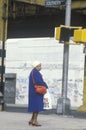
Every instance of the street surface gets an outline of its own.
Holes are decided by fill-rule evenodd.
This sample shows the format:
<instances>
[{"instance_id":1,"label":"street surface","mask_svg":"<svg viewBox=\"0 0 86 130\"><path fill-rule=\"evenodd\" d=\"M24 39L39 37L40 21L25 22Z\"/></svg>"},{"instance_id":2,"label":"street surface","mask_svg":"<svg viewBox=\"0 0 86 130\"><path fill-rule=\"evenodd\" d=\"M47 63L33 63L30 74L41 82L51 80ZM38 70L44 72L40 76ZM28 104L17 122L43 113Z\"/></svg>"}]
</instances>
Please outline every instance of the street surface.
<instances>
[{"instance_id":1,"label":"street surface","mask_svg":"<svg viewBox=\"0 0 86 130\"><path fill-rule=\"evenodd\" d=\"M30 120L31 114L29 113L25 113L15 112L11 112L1 111L0 114L0 130L35 130L33 129L38 130L86 130L86 119L84 118L76 118L72 116L65 116L61 115L53 114L52 113L47 115L48 114L40 114L38 120L41 125L42 123L42 126L41 127L29 126L28 123L29 118Z\"/></svg>"}]
</instances>

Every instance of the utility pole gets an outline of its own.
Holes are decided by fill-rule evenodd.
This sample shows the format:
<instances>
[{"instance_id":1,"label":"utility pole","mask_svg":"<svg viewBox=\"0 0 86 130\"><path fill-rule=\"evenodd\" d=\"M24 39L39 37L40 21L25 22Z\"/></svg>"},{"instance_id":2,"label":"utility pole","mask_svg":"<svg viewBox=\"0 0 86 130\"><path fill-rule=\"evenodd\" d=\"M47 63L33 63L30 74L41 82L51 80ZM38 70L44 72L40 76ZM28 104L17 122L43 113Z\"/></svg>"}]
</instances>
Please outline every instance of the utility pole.
<instances>
[{"instance_id":1,"label":"utility pole","mask_svg":"<svg viewBox=\"0 0 86 130\"><path fill-rule=\"evenodd\" d=\"M60 97L59 98L57 102L57 113L65 115L65 114L69 114L70 112L70 101L67 97L67 93L68 79L68 71L69 57L69 44L66 44L66 42L64 42L64 46L63 57L63 68L62 83L62 96ZM65 20L65 26L70 26L71 14L71 0L66 0L66 5Z\"/></svg>"},{"instance_id":2,"label":"utility pole","mask_svg":"<svg viewBox=\"0 0 86 130\"><path fill-rule=\"evenodd\" d=\"M67 98L67 93L68 79L68 71L69 57L69 45L65 43L64 42L64 47L63 60L63 71L62 84L62 90L63 104L63 114L65 114L66 110L66 105L69 105L68 102L69 104L69 100ZM65 20L65 26L70 26L71 14L71 0L66 0L66 7Z\"/></svg>"}]
</instances>

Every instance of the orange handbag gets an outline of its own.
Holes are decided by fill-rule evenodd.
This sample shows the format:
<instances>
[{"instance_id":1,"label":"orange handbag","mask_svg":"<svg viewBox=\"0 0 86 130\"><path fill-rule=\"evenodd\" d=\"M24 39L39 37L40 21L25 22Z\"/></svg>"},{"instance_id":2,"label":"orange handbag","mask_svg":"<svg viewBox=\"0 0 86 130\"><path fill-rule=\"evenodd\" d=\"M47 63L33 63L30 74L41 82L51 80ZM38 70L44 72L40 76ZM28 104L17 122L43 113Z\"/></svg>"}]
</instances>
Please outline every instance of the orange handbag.
<instances>
[{"instance_id":1,"label":"orange handbag","mask_svg":"<svg viewBox=\"0 0 86 130\"><path fill-rule=\"evenodd\" d=\"M39 94L45 94L46 92L46 87L45 86L35 85L34 88L35 86L35 91Z\"/></svg>"},{"instance_id":2,"label":"orange handbag","mask_svg":"<svg viewBox=\"0 0 86 130\"><path fill-rule=\"evenodd\" d=\"M43 95L47 92L46 86L38 85L36 85L34 80L33 73L32 71L32 78L34 85L34 86L36 93L40 94L44 94Z\"/></svg>"}]
</instances>

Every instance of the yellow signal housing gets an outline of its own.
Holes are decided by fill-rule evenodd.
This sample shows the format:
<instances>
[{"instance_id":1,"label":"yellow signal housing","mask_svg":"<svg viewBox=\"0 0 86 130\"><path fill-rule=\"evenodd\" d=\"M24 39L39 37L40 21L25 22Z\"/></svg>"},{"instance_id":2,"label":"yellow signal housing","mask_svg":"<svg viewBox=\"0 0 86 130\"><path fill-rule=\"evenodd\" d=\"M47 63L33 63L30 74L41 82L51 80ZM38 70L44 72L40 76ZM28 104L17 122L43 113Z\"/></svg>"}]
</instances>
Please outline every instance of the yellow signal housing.
<instances>
[{"instance_id":1,"label":"yellow signal housing","mask_svg":"<svg viewBox=\"0 0 86 130\"><path fill-rule=\"evenodd\" d=\"M61 27L55 27L55 38L56 40L60 40L60 37Z\"/></svg>"},{"instance_id":2,"label":"yellow signal housing","mask_svg":"<svg viewBox=\"0 0 86 130\"><path fill-rule=\"evenodd\" d=\"M75 30L74 33L74 42L79 43L79 42L84 43L86 43L86 29L81 29L79 30Z\"/></svg>"},{"instance_id":3,"label":"yellow signal housing","mask_svg":"<svg viewBox=\"0 0 86 130\"><path fill-rule=\"evenodd\" d=\"M74 42L77 42L75 43L80 42L81 42L82 35L81 37L82 33L82 30L74 30Z\"/></svg>"},{"instance_id":4,"label":"yellow signal housing","mask_svg":"<svg viewBox=\"0 0 86 130\"><path fill-rule=\"evenodd\" d=\"M82 32L82 41L80 42L86 43L86 29L83 29Z\"/></svg>"}]
</instances>

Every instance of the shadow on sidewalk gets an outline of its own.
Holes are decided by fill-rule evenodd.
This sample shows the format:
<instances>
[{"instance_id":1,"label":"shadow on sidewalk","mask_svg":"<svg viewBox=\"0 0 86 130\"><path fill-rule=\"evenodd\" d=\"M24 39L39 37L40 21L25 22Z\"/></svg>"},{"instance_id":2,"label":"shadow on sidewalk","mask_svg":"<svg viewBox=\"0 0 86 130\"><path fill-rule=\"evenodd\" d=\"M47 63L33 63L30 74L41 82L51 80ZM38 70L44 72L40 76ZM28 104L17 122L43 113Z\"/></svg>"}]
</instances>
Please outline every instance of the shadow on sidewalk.
<instances>
[{"instance_id":1,"label":"shadow on sidewalk","mask_svg":"<svg viewBox=\"0 0 86 130\"><path fill-rule=\"evenodd\" d=\"M48 110L44 110L43 112L40 112L40 114L50 115L53 114L57 114L58 116L62 115L60 116L65 116L77 118L84 118L85 120L86 116L86 113L78 112L76 111L78 110L73 109L75 110L71 109L73 110L70 110L70 115L69 113L64 115L62 114L58 114L56 113L56 109L52 109ZM6 104L4 108L4 111L11 112L17 112L24 113L28 113L28 109L27 105L20 105L10 104Z\"/></svg>"}]
</instances>

